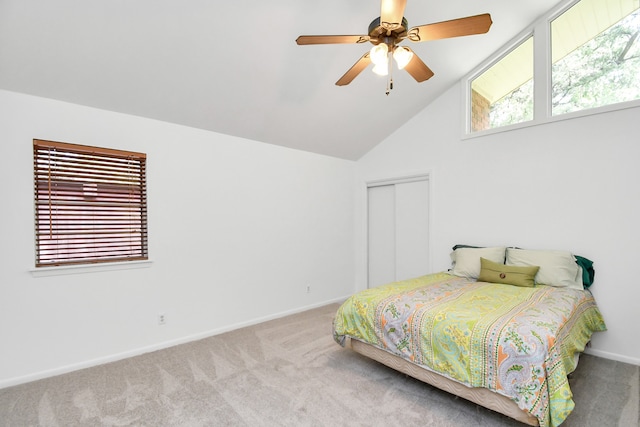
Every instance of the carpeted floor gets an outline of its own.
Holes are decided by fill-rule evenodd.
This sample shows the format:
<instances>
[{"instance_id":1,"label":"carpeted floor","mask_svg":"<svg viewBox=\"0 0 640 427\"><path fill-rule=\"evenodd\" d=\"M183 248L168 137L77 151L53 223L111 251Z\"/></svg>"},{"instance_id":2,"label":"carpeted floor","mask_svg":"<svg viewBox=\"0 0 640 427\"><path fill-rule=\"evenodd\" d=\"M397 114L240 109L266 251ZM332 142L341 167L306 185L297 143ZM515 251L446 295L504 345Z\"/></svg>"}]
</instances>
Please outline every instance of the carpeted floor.
<instances>
[{"instance_id":1,"label":"carpeted floor","mask_svg":"<svg viewBox=\"0 0 640 427\"><path fill-rule=\"evenodd\" d=\"M160 351L72 373L0 390L0 426L388 426L522 426L515 421L417 381L337 345L331 338L331 322L338 305L324 307ZM640 367L584 355L571 380L576 408L563 425L568 427L603 426L633 427L639 424Z\"/></svg>"}]
</instances>

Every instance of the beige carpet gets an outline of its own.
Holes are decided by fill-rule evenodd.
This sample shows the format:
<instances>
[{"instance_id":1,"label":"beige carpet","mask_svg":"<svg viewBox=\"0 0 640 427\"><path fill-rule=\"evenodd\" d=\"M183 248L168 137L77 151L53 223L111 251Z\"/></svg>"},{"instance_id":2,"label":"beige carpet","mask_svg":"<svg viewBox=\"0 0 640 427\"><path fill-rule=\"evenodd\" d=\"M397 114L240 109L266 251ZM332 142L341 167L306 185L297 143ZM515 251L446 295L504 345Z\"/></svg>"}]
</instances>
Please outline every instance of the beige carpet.
<instances>
[{"instance_id":1,"label":"beige carpet","mask_svg":"<svg viewBox=\"0 0 640 427\"><path fill-rule=\"evenodd\" d=\"M517 422L414 380L337 345L331 338L331 322L338 305L332 305L164 350L117 362L27 384L0 390L0 426L383 426L520 426ZM640 367L584 355L571 381L577 408L562 426L638 426Z\"/></svg>"}]
</instances>

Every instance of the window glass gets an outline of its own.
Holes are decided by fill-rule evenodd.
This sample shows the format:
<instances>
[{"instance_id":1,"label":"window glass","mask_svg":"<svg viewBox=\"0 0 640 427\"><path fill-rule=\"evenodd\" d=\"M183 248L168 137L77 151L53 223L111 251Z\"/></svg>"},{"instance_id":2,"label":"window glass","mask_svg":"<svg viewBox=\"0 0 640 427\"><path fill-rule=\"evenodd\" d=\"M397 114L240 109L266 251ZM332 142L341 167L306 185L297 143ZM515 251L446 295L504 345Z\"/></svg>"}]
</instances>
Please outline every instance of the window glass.
<instances>
[{"instance_id":1,"label":"window glass","mask_svg":"<svg viewBox=\"0 0 640 427\"><path fill-rule=\"evenodd\" d=\"M552 77L551 100L552 114L556 115L628 101L640 99L640 23L639 0L582 0L551 22L552 60Z\"/></svg>"},{"instance_id":2,"label":"window glass","mask_svg":"<svg viewBox=\"0 0 640 427\"><path fill-rule=\"evenodd\" d=\"M475 132L528 121L533 119L533 37L529 37L509 53L477 77L471 81L471 131Z\"/></svg>"}]
</instances>

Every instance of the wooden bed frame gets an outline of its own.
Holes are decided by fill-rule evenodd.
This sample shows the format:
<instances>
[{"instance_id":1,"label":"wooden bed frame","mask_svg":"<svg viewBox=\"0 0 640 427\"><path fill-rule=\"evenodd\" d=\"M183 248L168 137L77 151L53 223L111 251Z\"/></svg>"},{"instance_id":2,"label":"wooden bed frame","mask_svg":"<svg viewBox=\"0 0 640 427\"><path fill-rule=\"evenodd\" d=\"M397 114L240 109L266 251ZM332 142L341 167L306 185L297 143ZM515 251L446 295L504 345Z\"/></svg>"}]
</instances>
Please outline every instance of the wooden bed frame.
<instances>
[{"instance_id":1,"label":"wooden bed frame","mask_svg":"<svg viewBox=\"0 0 640 427\"><path fill-rule=\"evenodd\" d=\"M426 383L487 408L505 415L523 423L533 426L539 426L537 418L520 409L515 402L507 397L494 392L488 389L475 387L469 387L431 371L427 370L400 357L366 343L353 339L348 339L348 346L356 352L381 363L389 367Z\"/></svg>"}]
</instances>

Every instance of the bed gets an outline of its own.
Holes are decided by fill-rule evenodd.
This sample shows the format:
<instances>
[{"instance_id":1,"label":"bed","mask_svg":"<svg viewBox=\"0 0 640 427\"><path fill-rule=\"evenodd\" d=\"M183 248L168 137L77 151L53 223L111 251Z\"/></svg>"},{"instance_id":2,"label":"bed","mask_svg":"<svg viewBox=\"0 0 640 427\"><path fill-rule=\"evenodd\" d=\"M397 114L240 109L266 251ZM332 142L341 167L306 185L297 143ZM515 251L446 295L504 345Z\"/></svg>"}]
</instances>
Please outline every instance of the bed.
<instances>
[{"instance_id":1,"label":"bed","mask_svg":"<svg viewBox=\"0 0 640 427\"><path fill-rule=\"evenodd\" d=\"M340 344L413 377L530 425L559 426L575 408L567 376L577 367L578 357L595 332L607 330L604 320L588 287L593 281L592 262L563 251L531 251L504 247L480 248L456 246L452 255L452 270L393 283L359 292L347 299L337 311L333 326L334 339ZM579 264L578 259L586 260L587 264Z\"/></svg>"}]
</instances>

